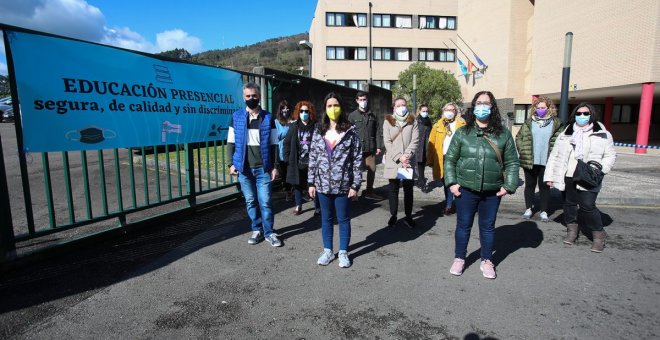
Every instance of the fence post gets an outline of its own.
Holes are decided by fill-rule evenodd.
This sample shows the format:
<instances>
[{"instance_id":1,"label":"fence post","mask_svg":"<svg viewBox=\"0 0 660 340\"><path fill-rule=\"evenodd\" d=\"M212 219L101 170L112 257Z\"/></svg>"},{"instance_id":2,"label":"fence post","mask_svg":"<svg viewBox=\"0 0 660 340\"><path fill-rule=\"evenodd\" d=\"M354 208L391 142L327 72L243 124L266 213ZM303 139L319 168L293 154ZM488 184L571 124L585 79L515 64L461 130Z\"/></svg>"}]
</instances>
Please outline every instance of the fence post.
<instances>
[{"instance_id":1,"label":"fence post","mask_svg":"<svg viewBox=\"0 0 660 340\"><path fill-rule=\"evenodd\" d=\"M196 207L196 198L195 179L194 152L194 148L191 147L191 143L187 143L185 146L185 156L186 178L186 182L188 198L188 202L190 207Z\"/></svg>"},{"instance_id":2,"label":"fence post","mask_svg":"<svg viewBox=\"0 0 660 340\"><path fill-rule=\"evenodd\" d=\"M2 141L0 135L0 260L6 258L9 253L15 250L15 239L12 220L9 194L6 176L6 173L4 161L4 156L2 150Z\"/></svg>"}]
</instances>

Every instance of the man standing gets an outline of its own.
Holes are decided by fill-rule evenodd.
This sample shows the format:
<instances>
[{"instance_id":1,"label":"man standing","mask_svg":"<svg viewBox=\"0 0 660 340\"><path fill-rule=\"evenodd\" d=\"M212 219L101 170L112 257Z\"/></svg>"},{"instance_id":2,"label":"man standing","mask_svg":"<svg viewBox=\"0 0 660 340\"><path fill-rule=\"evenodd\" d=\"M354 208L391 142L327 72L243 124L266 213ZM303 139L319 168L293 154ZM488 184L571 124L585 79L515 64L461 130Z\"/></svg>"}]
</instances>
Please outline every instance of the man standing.
<instances>
[{"instance_id":1,"label":"man standing","mask_svg":"<svg viewBox=\"0 0 660 340\"><path fill-rule=\"evenodd\" d=\"M259 104L260 94L260 86L254 83L248 83L242 88L246 107L236 111L232 115L227 138L227 148L231 161L228 168L231 174L237 176L246 202L248 215L251 220L252 233L247 243L254 245L265 239L274 247L282 246L281 242L273 231L274 219L271 202L272 182L278 175L276 153L278 140L273 114L261 109Z\"/></svg>"},{"instance_id":2,"label":"man standing","mask_svg":"<svg viewBox=\"0 0 660 340\"><path fill-rule=\"evenodd\" d=\"M356 101L358 105L358 109L349 114L348 120L355 126L360 138L363 150L362 169L367 171L366 189L363 196L368 199L381 200L384 198L376 194L373 189L376 167L376 156L380 155L383 143L382 138L382 122L379 123L375 114L371 112L368 99L368 93L359 91L356 96Z\"/></svg>"}]
</instances>

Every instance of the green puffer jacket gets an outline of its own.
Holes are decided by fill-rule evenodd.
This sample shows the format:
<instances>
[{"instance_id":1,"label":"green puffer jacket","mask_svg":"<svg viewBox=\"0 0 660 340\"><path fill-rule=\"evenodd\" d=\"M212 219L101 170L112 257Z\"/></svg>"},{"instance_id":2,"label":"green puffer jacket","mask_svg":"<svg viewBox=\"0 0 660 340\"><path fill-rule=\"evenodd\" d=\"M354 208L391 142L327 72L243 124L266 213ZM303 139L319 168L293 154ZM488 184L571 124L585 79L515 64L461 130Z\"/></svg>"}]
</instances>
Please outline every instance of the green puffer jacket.
<instances>
[{"instance_id":1,"label":"green puffer jacket","mask_svg":"<svg viewBox=\"0 0 660 340\"><path fill-rule=\"evenodd\" d=\"M534 156L533 152L532 127L532 120L530 117L522 126L515 139L520 161L520 166L526 169L530 170L533 168ZM564 126L559 118L555 117L552 118L553 128L552 135L550 139L548 154L550 153L558 136L562 131Z\"/></svg>"},{"instance_id":2,"label":"green puffer jacket","mask_svg":"<svg viewBox=\"0 0 660 340\"><path fill-rule=\"evenodd\" d=\"M519 162L513 138L509 130L505 129L498 135L493 135L476 126L468 130L464 127L457 130L451 142L444 161L445 173L445 185L449 186L458 184L462 187L478 192L489 191L498 191L502 186L509 193L514 193L518 187L519 175ZM497 146L502 156L504 171L504 180L502 176L502 172L496 152L485 138L487 138Z\"/></svg>"}]
</instances>

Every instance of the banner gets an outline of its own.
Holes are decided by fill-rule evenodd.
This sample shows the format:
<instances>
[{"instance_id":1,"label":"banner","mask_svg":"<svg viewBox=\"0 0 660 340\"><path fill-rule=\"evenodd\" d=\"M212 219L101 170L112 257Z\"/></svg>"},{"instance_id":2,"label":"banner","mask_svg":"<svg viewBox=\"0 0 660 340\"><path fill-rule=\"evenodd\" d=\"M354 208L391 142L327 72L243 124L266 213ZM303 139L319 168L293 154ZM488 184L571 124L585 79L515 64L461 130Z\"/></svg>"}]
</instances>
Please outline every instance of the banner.
<instances>
[{"instance_id":1,"label":"banner","mask_svg":"<svg viewBox=\"0 0 660 340\"><path fill-rule=\"evenodd\" d=\"M15 77L22 118L24 148L26 152L39 152L85 150L178 144L226 139L231 113L243 106L241 75L237 72L206 66L167 61L139 53L86 42L25 32L5 30L14 67L8 71Z\"/></svg>"}]
</instances>

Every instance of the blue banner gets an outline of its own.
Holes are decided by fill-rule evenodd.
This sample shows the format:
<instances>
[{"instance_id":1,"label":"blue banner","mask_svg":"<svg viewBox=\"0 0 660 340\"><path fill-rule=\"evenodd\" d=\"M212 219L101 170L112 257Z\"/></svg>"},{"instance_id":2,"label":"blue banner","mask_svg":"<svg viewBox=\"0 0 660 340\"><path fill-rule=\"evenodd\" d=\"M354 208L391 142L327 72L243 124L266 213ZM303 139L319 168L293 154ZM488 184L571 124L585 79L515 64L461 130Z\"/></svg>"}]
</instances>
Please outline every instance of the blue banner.
<instances>
[{"instance_id":1,"label":"blue banner","mask_svg":"<svg viewBox=\"0 0 660 340\"><path fill-rule=\"evenodd\" d=\"M226 139L231 113L244 105L242 98L242 79L239 73L214 67L166 61L139 53L87 42L17 31L6 31L13 63L13 75L16 81L22 121L25 152L40 152L105 149L199 142Z\"/></svg>"}]
</instances>

